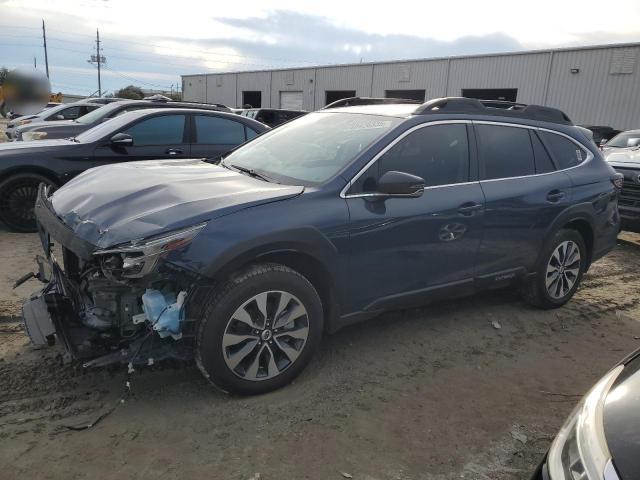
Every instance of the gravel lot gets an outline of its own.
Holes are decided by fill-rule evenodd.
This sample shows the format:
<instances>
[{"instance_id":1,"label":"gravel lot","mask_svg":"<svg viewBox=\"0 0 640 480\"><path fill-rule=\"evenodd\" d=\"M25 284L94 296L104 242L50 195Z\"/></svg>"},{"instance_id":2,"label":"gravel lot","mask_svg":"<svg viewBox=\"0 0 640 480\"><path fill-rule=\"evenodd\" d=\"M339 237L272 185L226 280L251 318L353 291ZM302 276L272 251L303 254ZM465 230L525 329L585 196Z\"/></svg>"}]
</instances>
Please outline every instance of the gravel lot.
<instances>
[{"instance_id":1,"label":"gravel lot","mask_svg":"<svg viewBox=\"0 0 640 480\"><path fill-rule=\"evenodd\" d=\"M295 383L280 391L254 398L229 397L212 390L193 366L164 365L133 373L133 396L94 428L76 433L63 427L92 421L118 403L126 376L123 369L86 372L58 364L56 347L34 351L19 324L20 302L40 285L32 280L13 292L12 281L31 269L39 246L36 235L0 232L0 479L123 479L343 479L470 479L527 479L575 402L613 363L640 345L640 236L626 235L614 252L593 266L574 300L560 310L541 311L530 308L510 291L499 291L422 308L392 313L327 337L314 361Z\"/></svg>"}]
</instances>

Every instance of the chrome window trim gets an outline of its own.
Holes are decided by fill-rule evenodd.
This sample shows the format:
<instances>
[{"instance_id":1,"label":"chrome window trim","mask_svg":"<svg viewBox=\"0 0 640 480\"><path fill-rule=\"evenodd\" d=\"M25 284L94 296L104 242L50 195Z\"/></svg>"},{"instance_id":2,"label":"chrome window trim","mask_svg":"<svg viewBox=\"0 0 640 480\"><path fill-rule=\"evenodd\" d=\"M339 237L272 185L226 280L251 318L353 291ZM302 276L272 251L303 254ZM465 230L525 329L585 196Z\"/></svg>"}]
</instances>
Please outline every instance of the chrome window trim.
<instances>
[{"instance_id":1,"label":"chrome window trim","mask_svg":"<svg viewBox=\"0 0 640 480\"><path fill-rule=\"evenodd\" d=\"M370 160L346 185L340 192L340 198L358 198L379 196L379 193L346 194L353 184L366 170L398 142L411 133L421 128L425 128L433 125L452 124L476 124L495 125L513 127L547 132L564 137L571 141L587 153L586 160L575 166L543 173L520 176L481 180L443 185L425 187L425 190L437 188L451 187L457 185L465 185L483 182L490 182L544 176L561 172L565 172L585 165L591 161L594 157L593 153L581 143L568 135L557 131L542 127L505 122L482 120L442 120L417 125L406 131L391 142Z\"/></svg>"},{"instance_id":2,"label":"chrome window trim","mask_svg":"<svg viewBox=\"0 0 640 480\"><path fill-rule=\"evenodd\" d=\"M448 124L472 124L471 120L440 120L442 121L437 121L419 124L402 133L386 146L367 163L347 184L340 192L340 198L356 198L377 196L381 195L378 193L368 193L352 194L348 195L346 192L361 175L383 155L400 141L410 134L422 128L426 128L430 126ZM456 184L435 186L431 187L425 187L425 189L444 187L454 185L459 185L478 182L466 182Z\"/></svg>"},{"instance_id":3,"label":"chrome window trim","mask_svg":"<svg viewBox=\"0 0 640 480\"><path fill-rule=\"evenodd\" d=\"M594 156L592 152L582 144L573 138L561 132L545 128L526 125L507 123L509 122L498 122L474 120L472 124L482 124L506 126L513 127L531 129L531 130L548 132L554 134L564 137L571 141L585 151L587 155L585 159L579 164L575 166L543 173L510 177L504 177L493 179L480 179L479 182L492 182L506 180L526 178L537 177L553 174L560 172L564 172L583 166L592 160ZM479 157L477 161L481 161Z\"/></svg>"}]
</instances>

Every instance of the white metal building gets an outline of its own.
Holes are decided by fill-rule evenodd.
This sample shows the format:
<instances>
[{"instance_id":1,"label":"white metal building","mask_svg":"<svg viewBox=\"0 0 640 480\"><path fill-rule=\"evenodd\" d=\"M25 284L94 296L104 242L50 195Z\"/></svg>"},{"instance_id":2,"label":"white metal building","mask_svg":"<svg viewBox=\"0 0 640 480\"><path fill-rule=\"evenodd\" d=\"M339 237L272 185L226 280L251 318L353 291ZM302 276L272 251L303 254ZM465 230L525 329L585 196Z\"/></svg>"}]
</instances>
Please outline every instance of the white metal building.
<instances>
[{"instance_id":1,"label":"white metal building","mask_svg":"<svg viewBox=\"0 0 640 480\"><path fill-rule=\"evenodd\" d=\"M221 103L236 107L248 104L257 107L315 110L337 99L352 96L399 97L424 100L446 96L466 96L475 98L498 99L552 106L562 109L579 125L608 125L618 129L640 128L640 43L509 53L314 67L192 75L182 76L183 99L190 101Z\"/></svg>"}]
</instances>

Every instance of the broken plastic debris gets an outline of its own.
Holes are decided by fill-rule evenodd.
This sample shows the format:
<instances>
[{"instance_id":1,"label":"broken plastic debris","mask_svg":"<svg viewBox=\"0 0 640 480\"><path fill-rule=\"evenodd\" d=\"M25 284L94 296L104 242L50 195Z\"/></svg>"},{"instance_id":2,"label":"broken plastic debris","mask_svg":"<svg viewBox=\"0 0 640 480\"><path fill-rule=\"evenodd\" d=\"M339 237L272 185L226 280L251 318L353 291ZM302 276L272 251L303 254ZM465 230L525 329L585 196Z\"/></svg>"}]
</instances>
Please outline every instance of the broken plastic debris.
<instances>
[{"instance_id":1,"label":"broken plastic debris","mask_svg":"<svg viewBox=\"0 0 640 480\"><path fill-rule=\"evenodd\" d=\"M142 313L132 316L132 323L135 324L139 324L145 322L147 319L147 317L145 313Z\"/></svg>"},{"instance_id":2,"label":"broken plastic debris","mask_svg":"<svg viewBox=\"0 0 640 480\"><path fill-rule=\"evenodd\" d=\"M341 474L344 478L348 478L349 479L353 478L353 475L350 474L345 472L341 472Z\"/></svg>"},{"instance_id":3,"label":"broken plastic debris","mask_svg":"<svg viewBox=\"0 0 640 480\"><path fill-rule=\"evenodd\" d=\"M497 321L495 320L490 323L492 324L493 328L497 329L501 329L501 324Z\"/></svg>"},{"instance_id":4,"label":"broken plastic debris","mask_svg":"<svg viewBox=\"0 0 640 480\"><path fill-rule=\"evenodd\" d=\"M518 441L523 444L523 445L527 443L528 438L526 434L522 431L522 427L518 426L519 425L514 425L511 431L511 435L514 440Z\"/></svg>"}]
</instances>

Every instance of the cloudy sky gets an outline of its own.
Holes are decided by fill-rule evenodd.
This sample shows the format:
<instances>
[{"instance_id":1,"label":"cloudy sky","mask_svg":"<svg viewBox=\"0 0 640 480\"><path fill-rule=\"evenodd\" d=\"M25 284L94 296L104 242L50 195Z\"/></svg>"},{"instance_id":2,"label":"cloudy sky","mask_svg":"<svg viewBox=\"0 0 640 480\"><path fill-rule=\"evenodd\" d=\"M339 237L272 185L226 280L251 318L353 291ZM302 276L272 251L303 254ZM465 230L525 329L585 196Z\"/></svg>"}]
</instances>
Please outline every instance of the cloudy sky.
<instances>
[{"instance_id":1,"label":"cloudy sky","mask_svg":"<svg viewBox=\"0 0 640 480\"><path fill-rule=\"evenodd\" d=\"M46 21L49 65L53 91L91 95L97 89L96 68L87 61L95 49L95 31L99 28L106 63L102 79L103 90L112 91L128 84L168 90L180 82L180 74L261 69L285 67L498 52L581 45L640 41L640 0L582 0L578 1L540 0L528 2L494 0L472 1L368 1L244 0L240 1L204 0L159 1L132 0L0 0L0 67L32 67L35 58L39 69L44 69L41 22Z\"/></svg>"}]
</instances>

